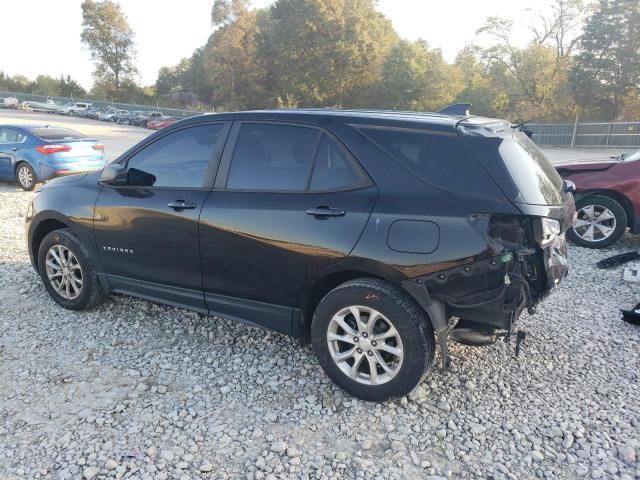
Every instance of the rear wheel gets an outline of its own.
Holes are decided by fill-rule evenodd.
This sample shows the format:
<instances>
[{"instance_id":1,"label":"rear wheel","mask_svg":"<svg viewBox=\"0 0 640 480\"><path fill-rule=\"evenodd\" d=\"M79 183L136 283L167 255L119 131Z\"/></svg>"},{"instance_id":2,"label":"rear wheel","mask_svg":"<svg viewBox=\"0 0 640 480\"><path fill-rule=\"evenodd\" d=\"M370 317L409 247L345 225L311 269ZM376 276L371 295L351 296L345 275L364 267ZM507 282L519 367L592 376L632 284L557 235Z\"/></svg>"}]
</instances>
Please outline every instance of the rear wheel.
<instances>
[{"instance_id":1,"label":"rear wheel","mask_svg":"<svg viewBox=\"0 0 640 480\"><path fill-rule=\"evenodd\" d=\"M608 196L600 195L591 195L576 201L577 219L575 224L567 233L569 238L578 245L589 248L604 248L616 242L624 233L627 226L627 217L624 208L616 201Z\"/></svg>"},{"instance_id":2,"label":"rear wheel","mask_svg":"<svg viewBox=\"0 0 640 480\"><path fill-rule=\"evenodd\" d=\"M34 169L27 163L23 162L19 163L16 169L15 174L17 184L25 191L32 191L36 183L36 175Z\"/></svg>"},{"instance_id":3,"label":"rear wheel","mask_svg":"<svg viewBox=\"0 0 640 480\"><path fill-rule=\"evenodd\" d=\"M319 304L313 318L311 330L312 344L320 364L329 377L342 388L356 397L370 401L382 401L406 395L418 385L433 361L435 346L434 333L428 318L401 289L377 279L359 279L342 284L327 294Z\"/></svg>"}]
</instances>

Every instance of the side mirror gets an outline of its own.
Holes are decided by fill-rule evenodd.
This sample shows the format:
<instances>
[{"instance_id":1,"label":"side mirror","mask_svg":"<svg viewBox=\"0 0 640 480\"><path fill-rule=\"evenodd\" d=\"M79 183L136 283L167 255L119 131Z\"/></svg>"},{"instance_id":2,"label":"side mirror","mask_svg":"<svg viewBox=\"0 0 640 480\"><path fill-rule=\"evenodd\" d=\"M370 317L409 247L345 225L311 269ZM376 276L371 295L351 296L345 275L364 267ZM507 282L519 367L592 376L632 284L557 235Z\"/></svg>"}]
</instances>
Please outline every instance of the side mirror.
<instances>
[{"instance_id":1,"label":"side mirror","mask_svg":"<svg viewBox=\"0 0 640 480\"><path fill-rule=\"evenodd\" d=\"M103 170L100 178L100 182L107 185L127 185L127 173L125 168L121 165L117 163L113 163L106 166Z\"/></svg>"}]
</instances>

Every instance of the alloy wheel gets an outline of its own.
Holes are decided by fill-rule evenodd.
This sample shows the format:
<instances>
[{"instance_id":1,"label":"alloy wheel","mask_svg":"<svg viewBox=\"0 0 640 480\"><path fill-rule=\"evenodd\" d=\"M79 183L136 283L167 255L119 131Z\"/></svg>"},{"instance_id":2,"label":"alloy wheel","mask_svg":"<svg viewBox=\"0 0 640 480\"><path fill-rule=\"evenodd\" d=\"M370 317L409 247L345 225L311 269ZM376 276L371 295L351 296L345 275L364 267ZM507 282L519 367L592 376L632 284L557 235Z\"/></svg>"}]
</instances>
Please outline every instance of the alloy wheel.
<instances>
[{"instance_id":1,"label":"alloy wheel","mask_svg":"<svg viewBox=\"0 0 640 480\"><path fill-rule=\"evenodd\" d=\"M612 211L605 207L600 205L587 205L577 211L577 220L573 228L576 235L585 241L590 242L598 242L607 239L615 232L617 223L616 218Z\"/></svg>"},{"instance_id":2,"label":"alloy wheel","mask_svg":"<svg viewBox=\"0 0 640 480\"><path fill-rule=\"evenodd\" d=\"M25 166L21 166L18 170L18 178L21 185L25 188L30 188L34 182L33 175L29 167Z\"/></svg>"},{"instance_id":3,"label":"alloy wheel","mask_svg":"<svg viewBox=\"0 0 640 480\"><path fill-rule=\"evenodd\" d=\"M404 353L401 337L391 321L377 310L363 306L350 306L340 310L332 317L327 330L327 341L330 353L333 360L343 373L353 380L366 385L380 385L388 382L394 378L401 369Z\"/></svg>"},{"instance_id":4,"label":"alloy wheel","mask_svg":"<svg viewBox=\"0 0 640 480\"><path fill-rule=\"evenodd\" d=\"M79 297L82 291L83 281L83 273L79 261L72 251L62 245L53 245L48 251L46 255L46 273L51 285L59 295L68 300L73 300Z\"/></svg>"}]
</instances>

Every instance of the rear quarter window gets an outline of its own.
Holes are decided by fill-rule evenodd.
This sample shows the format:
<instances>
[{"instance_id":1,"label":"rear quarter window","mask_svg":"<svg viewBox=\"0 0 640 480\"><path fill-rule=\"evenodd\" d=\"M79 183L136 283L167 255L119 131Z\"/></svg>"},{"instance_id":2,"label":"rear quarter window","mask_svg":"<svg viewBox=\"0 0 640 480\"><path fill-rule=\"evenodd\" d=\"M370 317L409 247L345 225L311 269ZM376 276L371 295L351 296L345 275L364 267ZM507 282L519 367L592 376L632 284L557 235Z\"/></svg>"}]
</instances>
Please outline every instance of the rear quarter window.
<instances>
[{"instance_id":1,"label":"rear quarter window","mask_svg":"<svg viewBox=\"0 0 640 480\"><path fill-rule=\"evenodd\" d=\"M485 191L494 187L492 180L488 177L470 151L455 132L445 132L414 129L368 126L358 128L361 132L400 164L422 179L438 188L468 194L475 192ZM479 188L484 184L487 188Z\"/></svg>"}]
</instances>

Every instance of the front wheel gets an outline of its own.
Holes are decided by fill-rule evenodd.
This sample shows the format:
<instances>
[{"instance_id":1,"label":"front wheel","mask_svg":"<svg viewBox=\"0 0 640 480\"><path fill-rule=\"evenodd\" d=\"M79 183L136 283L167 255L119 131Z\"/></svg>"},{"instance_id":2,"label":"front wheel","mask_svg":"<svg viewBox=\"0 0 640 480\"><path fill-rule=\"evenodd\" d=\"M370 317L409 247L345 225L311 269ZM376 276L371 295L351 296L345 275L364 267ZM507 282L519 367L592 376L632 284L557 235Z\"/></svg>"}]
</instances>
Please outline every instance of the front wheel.
<instances>
[{"instance_id":1,"label":"front wheel","mask_svg":"<svg viewBox=\"0 0 640 480\"><path fill-rule=\"evenodd\" d=\"M375 279L360 279L344 283L327 294L319 304L312 320L311 333L312 345L320 364L327 375L339 386L356 397L370 401L382 401L403 396L412 391L420 382L433 361L435 346L434 332L428 318L403 291L391 284Z\"/></svg>"},{"instance_id":2,"label":"front wheel","mask_svg":"<svg viewBox=\"0 0 640 480\"><path fill-rule=\"evenodd\" d=\"M18 165L16 169L15 175L17 184L21 188L26 191L32 191L36 183L36 175L34 169L27 163L22 162Z\"/></svg>"},{"instance_id":3,"label":"front wheel","mask_svg":"<svg viewBox=\"0 0 640 480\"><path fill-rule=\"evenodd\" d=\"M38 270L45 287L53 300L65 308L75 310L81 310L94 307L105 297L99 282L96 271L87 251L70 229L60 229L52 232L45 236L39 247L38 254Z\"/></svg>"},{"instance_id":4,"label":"front wheel","mask_svg":"<svg viewBox=\"0 0 640 480\"><path fill-rule=\"evenodd\" d=\"M616 201L608 196L600 195L591 195L576 201L577 220L573 227L567 231L568 238L579 246L590 248L604 248L616 242L624 233L627 226L627 216L623 207Z\"/></svg>"}]
</instances>

